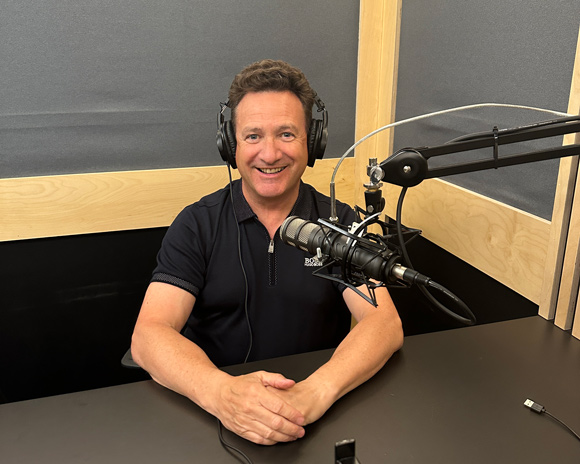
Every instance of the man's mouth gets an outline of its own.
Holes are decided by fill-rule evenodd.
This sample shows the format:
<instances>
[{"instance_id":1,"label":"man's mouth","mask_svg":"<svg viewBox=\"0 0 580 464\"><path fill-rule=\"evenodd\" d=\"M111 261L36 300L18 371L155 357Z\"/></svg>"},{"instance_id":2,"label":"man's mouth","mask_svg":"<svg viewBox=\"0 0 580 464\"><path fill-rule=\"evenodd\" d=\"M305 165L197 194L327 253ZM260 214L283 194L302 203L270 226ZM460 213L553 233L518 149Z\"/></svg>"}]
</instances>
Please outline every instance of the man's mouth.
<instances>
[{"instance_id":1,"label":"man's mouth","mask_svg":"<svg viewBox=\"0 0 580 464\"><path fill-rule=\"evenodd\" d=\"M284 167L279 167L277 168L256 168L261 172L267 174L275 174L280 172L284 170L286 168Z\"/></svg>"}]
</instances>

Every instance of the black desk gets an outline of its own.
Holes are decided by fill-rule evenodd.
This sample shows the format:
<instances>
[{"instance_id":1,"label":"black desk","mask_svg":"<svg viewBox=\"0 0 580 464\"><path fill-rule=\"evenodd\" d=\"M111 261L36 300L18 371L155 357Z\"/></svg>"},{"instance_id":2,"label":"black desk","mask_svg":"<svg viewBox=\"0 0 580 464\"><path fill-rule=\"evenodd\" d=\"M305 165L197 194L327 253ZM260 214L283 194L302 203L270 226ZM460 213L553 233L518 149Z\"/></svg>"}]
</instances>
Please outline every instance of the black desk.
<instances>
[{"instance_id":1,"label":"black desk","mask_svg":"<svg viewBox=\"0 0 580 464\"><path fill-rule=\"evenodd\" d=\"M254 445L226 431L226 439L249 455L255 463L333 463L334 442L348 438L356 438L357 456L362 464L387 463L543 463L580 463L580 442L548 416L535 414L522 405L528 397L544 405L548 410L576 430L580 431L580 342L538 316L518 320L409 337L405 339L405 346L373 379L340 400L320 421L307 427L306 437L296 442L268 447ZM0 463L188 463L238 463L219 444L215 419L184 398L150 381L0 406ZM279 371L299 381L329 357L331 352L324 351L229 368L230 373L240 373L257 368Z\"/></svg>"}]
</instances>

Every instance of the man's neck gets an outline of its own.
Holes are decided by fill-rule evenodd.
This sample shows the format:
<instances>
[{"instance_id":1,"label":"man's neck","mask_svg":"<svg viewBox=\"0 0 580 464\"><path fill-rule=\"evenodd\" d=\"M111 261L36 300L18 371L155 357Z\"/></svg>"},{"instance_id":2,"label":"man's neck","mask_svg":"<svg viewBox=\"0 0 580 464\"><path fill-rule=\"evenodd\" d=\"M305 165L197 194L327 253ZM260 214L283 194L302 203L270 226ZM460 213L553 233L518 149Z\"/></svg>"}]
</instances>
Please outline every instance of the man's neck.
<instances>
[{"instance_id":1,"label":"man's neck","mask_svg":"<svg viewBox=\"0 0 580 464\"><path fill-rule=\"evenodd\" d=\"M245 193L242 185L242 191L246 200L254 213L257 215L258 219L266 228L272 239L278 229L291 212L297 200L299 192L299 187L291 194L286 195L282 198L263 198L257 199Z\"/></svg>"}]
</instances>

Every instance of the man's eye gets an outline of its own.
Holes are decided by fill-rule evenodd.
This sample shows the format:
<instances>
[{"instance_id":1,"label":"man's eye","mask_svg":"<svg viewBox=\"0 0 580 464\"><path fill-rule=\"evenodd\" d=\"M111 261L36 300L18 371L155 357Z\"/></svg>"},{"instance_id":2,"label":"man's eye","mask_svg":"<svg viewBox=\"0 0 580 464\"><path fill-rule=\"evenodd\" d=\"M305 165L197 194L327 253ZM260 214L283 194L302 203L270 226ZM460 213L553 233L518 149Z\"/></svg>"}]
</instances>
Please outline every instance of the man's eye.
<instances>
[{"instance_id":1,"label":"man's eye","mask_svg":"<svg viewBox=\"0 0 580 464\"><path fill-rule=\"evenodd\" d=\"M247 136L246 139L250 141L255 141L259 139L257 138L259 138L257 134L251 134Z\"/></svg>"},{"instance_id":2,"label":"man's eye","mask_svg":"<svg viewBox=\"0 0 580 464\"><path fill-rule=\"evenodd\" d=\"M283 134L282 132L282 137L287 139L289 138L293 138L294 136L294 134L290 132L284 132Z\"/></svg>"}]
</instances>

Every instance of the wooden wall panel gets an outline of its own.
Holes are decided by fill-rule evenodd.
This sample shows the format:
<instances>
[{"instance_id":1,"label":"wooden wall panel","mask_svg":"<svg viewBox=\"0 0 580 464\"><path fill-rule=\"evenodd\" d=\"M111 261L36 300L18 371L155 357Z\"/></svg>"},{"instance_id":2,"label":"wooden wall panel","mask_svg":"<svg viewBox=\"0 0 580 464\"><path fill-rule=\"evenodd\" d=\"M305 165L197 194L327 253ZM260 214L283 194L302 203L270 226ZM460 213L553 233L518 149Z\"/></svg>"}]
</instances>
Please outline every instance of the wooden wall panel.
<instances>
[{"instance_id":1,"label":"wooden wall panel","mask_svg":"<svg viewBox=\"0 0 580 464\"><path fill-rule=\"evenodd\" d=\"M502 283L535 303L539 301L550 226L550 222L439 179L432 179L408 190L403 206L402 222L407 226L422 229L424 237ZM394 218L400 188L391 186L388 191L386 212Z\"/></svg>"},{"instance_id":2,"label":"wooden wall panel","mask_svg":"<svg viewBox=\"0 0 580 464\"><path fill-rule=\"evenodd\" d=\"M27 239L168 226L183 207L196 201L203 196L226 185L228 181L227 167L223 166L140 171L133 171L6 179L0 179L0 216L2 223L0 230L0 241ZM317 160L315 168L308 168L303 177L304 181L313 185L322 192L328 194L331 175L337 161L333 159ZM352 205L354 192L352 180L354 159L345 159L337 178L337 198ZM232 172L237 178L237 170Z\"/></svg>"}]
</instances>

